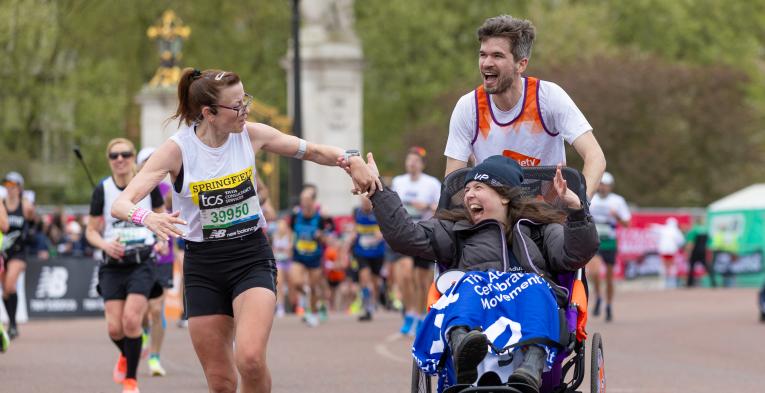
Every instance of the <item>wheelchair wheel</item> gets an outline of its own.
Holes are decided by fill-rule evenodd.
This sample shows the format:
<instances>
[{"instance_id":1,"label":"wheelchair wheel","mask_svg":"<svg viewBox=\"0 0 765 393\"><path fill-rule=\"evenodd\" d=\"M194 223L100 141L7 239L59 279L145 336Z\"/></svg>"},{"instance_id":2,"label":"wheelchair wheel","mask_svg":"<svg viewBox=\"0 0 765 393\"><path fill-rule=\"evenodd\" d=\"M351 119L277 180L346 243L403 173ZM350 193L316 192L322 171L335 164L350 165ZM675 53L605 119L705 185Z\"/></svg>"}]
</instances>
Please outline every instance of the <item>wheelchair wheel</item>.
<instances>
[{"instance_id":1,"label":"wheelchair wheel","mask_svg":"<svg viewBox=\"0 0 765 393\"><path fill-rule=\"evenodd\" d=\"M432 387L431 376L424 373L422 371L418 366L416 361L413 361L412 370L412 384L411 393L432 393Z\"/></svg>"},{"instance_id":2,"label":"wheelchair wheel","mask_svg":"<svg viewBox=\"0 0 765 393\"><path fill-rule=\"evenodd\" d=\"M592 338L591 347L591 369L590 367L591 377L590 386L591 393L606 393L606 385L605 364L602 338L599 333L595 333Z\"/></svg>"}]
</instances>

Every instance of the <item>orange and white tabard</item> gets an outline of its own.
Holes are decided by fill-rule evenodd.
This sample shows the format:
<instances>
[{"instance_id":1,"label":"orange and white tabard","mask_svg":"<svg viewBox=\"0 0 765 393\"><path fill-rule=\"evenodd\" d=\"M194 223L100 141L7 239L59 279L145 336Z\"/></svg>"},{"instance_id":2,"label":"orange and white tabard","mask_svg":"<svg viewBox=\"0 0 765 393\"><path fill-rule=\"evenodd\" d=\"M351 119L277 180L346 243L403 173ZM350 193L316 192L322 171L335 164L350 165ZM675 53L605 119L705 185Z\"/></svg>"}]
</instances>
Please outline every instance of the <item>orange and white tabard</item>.
<instances>
[{"instance_id":1,"label":"orange and white tabard","mask_svg":"<svg viewBox=\"0 0 765 393\"><path fill-rule=\"evenodd\" d=\"M500 123L495 115L490 96L484 89L483 84L475 89L476 123L476 131L472 142L474 155L478 164L490 156L501 154L514 159L522 166L555 165L559 163L565 163L565 146L559 132L553 132L548 129L541 115L539 100L539 89L540 81L532 77L525 77L526 84L522 98L523 102L520 113L513 119L506 123Z\"/></svg>"}]
</instances>

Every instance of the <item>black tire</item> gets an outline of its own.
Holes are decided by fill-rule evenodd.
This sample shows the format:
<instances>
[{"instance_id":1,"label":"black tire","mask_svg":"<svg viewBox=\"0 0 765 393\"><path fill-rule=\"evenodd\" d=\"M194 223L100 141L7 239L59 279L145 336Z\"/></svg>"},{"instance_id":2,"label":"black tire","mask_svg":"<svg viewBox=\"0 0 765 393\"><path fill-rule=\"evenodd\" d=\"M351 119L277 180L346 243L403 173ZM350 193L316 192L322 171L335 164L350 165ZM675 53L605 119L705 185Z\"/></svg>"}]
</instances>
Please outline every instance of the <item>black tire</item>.
<instances>
[{"instance_id":1,"label":"black tire","mask_svg":"<svg viewBox=\"0 0 765 393\"><path fill-rule=\"evenodd\" d=\"M598 333L594 333L591 342L591 360L590 375L591 373L590 389L591 393L606 393L606 384L605 363L602 339L601 335Z\"/></svg>"},{"instance_id":2,"label":"black tire","mask_svg":"<svg viewBox=\"0 0 765 393\"><path fill-rule=\"evenodd\" d=\"M432 393L432 380L431 376L426 374L422 372L417 363L416 360L413 360L412 371L412 384L411 393Z\"/></svg>"}]
</instances>

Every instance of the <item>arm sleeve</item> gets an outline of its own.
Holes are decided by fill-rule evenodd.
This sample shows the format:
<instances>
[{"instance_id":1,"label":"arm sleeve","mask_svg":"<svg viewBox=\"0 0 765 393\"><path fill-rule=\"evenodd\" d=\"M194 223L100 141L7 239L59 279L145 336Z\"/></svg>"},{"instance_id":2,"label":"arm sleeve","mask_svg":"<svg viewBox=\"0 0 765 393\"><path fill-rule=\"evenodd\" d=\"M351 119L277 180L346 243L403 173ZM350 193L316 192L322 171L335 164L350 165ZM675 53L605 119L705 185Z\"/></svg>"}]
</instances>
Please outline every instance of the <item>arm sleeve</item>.
<instances>
[{"instance_id":1,"label":"arm sleeve","mask_svg":"<svg viewBox=\"0 0 765 393\"><path fill-rule=\"evenodd\" d=\"M564 224L549 224L545 227L544 244L546 251L548 265L546 270L554 272L574 271L586 265L596 253L600 244L596 228L590 216L582 209L569 210L569 216Z\"/></svg>"},{"instance_id":2,"label":"arm sleeve","mask_svg":"<svg viewBox=\"0 0 765 393\"><path fill-rule=\"evenodd\" d=\"M561 87L554 83L542 80L539 94L540 106L543 118L549 130L561 134L565 141L571 144L580 136L585 133L592 130L592 127L571 98Z\"/></svg>"},{"instance_id":3,"label":"arm sleeve","mask_svg":"<svg viewBox=\"0 0 765 393\"><path fill-rule=\"evenodd\" d=\"M475 100L474 95L476 93L472 92L461 97L455 106L449 124L449 132L444 154L445 156L462 161L467 162L472 152L472 143L476 130Z\"/></svg>"},{"instance_id":4,"label":"arm sleeve","mask_svg":"<svg viewBox=\"0 0 765 393\"><path fill-rule=\"evenodd\" d=\"M377 192L372 196L373 208L379 226L385 240L393 250L406 255L418 257L429 260L438 260L440 264L449 265L453 258L452 241L437 242L435 233L442 224L441 220L433 218L428 220L421 221L415 224L404 208L398 195L386 187L385 189Z\"/></svg>"},{"instance_id":5,"label":"arm sleeve","mask_svg":"<svg viewBox=\"0 0 765 393\"><path fill-rule=\"evenodd\" d=\"M160 207L163 206L164 202L161 192L158 186L152 190L150 194L152 210Z\"/></svg>"},{"instance_id":6,"label":"arm sleeve","mask_svg":"<svg viewBox=\"0 0 765 393\"><path fill-rule=\"evenodd\" d=\"M94 189L92 195L90 206L90 216L104 216L104 191L103 184L99 183Z\"/></svg>"}]
</instances>

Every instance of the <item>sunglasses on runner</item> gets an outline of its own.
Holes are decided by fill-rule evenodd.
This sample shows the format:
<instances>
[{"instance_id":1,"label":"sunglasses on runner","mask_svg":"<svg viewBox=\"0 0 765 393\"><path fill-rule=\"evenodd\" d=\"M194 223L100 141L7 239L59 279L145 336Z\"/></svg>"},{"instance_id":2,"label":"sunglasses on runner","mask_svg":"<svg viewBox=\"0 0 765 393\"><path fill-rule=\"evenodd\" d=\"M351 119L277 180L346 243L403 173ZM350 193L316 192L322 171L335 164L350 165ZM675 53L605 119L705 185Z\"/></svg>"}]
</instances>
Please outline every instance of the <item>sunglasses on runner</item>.
<instances>
[{"instance_id":1,"label":"sunglasses on runner","mask_svg":"<svg viewBox=\"0 0 765 393\"><path fill-rule=\"evenodd\" d=\"M125 159L129 159L129 158L133 157L134 153L131 151L125 151L121 152L109 152L108 156L110 160L115 160L120 156Z\"/></svg>"}]
</instances>

